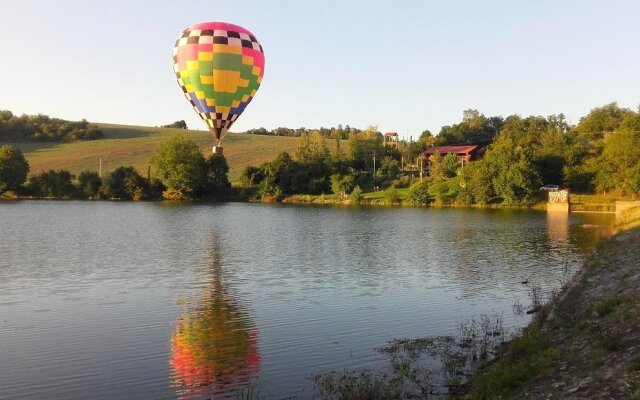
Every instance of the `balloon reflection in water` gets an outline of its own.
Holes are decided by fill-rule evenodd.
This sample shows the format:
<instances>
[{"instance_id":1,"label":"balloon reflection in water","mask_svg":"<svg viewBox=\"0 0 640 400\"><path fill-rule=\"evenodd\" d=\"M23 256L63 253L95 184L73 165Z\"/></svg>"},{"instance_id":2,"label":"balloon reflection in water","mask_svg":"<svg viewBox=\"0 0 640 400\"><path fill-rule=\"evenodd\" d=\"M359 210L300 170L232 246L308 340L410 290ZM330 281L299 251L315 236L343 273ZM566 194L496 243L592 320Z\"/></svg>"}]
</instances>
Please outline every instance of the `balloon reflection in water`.
<instances>
[{"instance_id":1,"label":"balloon reflection in water","mask_svg":"<svg viewBox=\"0 0 640 400\"><path fill-rule=\"evenodd\" d=\"M257 328L246 311L229 293L223 286L221 265L216 240L210 252L210 275L211 281L200 303L200 307L183 315L177 322L171 341L171 351L172 385L176 387L181 398L208 398L229 395L234 391L249 386L252 380L257 377L260 367L260 358L257 337Z\"/></svg>"}]
</instances>

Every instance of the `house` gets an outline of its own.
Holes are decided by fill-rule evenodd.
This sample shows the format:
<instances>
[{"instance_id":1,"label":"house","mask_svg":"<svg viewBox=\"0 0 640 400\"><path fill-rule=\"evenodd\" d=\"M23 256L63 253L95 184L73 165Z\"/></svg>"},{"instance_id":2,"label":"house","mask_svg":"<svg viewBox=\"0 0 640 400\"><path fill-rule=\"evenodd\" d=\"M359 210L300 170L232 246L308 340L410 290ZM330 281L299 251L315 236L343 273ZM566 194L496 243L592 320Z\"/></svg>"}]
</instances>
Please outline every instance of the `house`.
<instances>
[{"instance_id":1,"label":"house","mask_svg":"<svg viewBox=\"0 0 640 400\"><path fill-rule=\"evenodd\" d=\"M385 147L391 147L398 148L399 138L397 132L389 132L384 134L383 139L383 143Z\"/></svg>"},{"instance_id":2,"label":"house","mask_svg":"<svg viewBox=\"0 0 640 400\"><path fill-rule=\"evenodd\" d=\"M462 168L471 161L477 160L482 158L484 154L484 150L478 145L451 145L447 146L434 146L424 151L423 156L425 163L425 170L427 175L429 175L430 166L429 157L438 152L443 156L451 153L456 155L461 168Z\"/></svg>"}]
</instances>

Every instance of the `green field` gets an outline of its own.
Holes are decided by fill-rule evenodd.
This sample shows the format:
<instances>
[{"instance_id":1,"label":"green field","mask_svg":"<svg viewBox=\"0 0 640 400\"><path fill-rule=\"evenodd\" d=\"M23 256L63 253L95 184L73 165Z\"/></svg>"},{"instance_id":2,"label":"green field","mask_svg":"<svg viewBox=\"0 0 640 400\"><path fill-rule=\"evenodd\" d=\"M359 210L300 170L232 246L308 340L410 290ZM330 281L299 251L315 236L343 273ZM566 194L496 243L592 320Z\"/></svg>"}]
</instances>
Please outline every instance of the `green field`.
<instances>
[{"instance_id":1,"label":"green field","mask_svg":"<svg viewBox=\"0 0 640 400\"><path fill-rule=\"evenodd\" d=\"M177 133L185 133L187 138L195 142L207 157L211 153L214 140L209 131L203 131L107 124L97 123L106 136L99 140L68 143L51 142L7 143L23 151L30 165L31 174L51 169L64 169L76 174L86 170L98 171L100 158L102 158L103 174L120 166L133 166L146 176L148 161L158 145L169 137ZM270 136L229 133L224 140L224 153L230 168L229 177L232 182L237 182L245 166L260 164L273 159L279 152L286 151L293 155L297 145L297 138L291 137ZM334 143L328 142L329 147Z\"/></svg>"}]
</instances>

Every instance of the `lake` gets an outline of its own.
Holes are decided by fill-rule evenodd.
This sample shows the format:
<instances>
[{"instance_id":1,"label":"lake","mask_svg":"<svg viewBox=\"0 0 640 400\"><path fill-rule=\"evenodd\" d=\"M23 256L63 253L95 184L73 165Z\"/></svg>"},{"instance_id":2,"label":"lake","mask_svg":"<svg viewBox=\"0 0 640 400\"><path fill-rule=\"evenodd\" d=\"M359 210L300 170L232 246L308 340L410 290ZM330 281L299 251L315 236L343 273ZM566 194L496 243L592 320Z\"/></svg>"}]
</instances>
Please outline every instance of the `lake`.
<instances>
[{"instance_id":1,"label":"lake","mask_svg":"<svg viewBox=\"0 0 640 400\"><path fill-rule=\"evenodd\" d=\"M502 313L506 326L518 328L529 320L512 312L515 301L529 305L530 286L537 283L547 292L560 286L579 266L601 236L605 235L614 218L604 214L550 214L534 211L293 206L233 203L223 204L192 204L47 201L0 202L0 399L114 399L156 399L225 397L250 384L267 398L312 397L311 374L337 370L381 367L384 358L374 349L395 338L455 334L457 323L482 314Z\"/></svg>"}]
</instances>

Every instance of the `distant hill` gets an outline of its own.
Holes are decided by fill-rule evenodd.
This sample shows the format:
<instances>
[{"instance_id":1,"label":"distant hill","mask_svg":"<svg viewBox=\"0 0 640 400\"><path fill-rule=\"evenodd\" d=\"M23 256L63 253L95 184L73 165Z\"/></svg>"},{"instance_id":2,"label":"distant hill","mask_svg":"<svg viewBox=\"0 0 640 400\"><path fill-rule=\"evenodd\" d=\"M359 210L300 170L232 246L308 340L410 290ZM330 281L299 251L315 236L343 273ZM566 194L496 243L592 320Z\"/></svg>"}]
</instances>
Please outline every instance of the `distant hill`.
<instances>
[{"instance_id":1,"label":"distant hill","mask_svg":"<svg viewBox=\"0 0 640 400\"><path fill-rule=\"evenodd\" d=\"M99 140L65 143L42 142L20 143L0 142L0 144L9 144L23 151L30 164L32 174L51 169L64 169L76 174L86 170L98 171L100 158L102 158L103 174L120 166L133 166L139 170L141 174L146 175L149 159L158 145L172 135L179 133L184 134L198 145L205 155L210 155L214 141L210 132L204 131L95 123L104 134L104 138ZM286 151L293 155L296 149L298 138L230 133L224 139L224 154L230 167L229 177L232 182L238 181L245 166L260 164L273 159L279 152ZM328 141L328 145L333 148L333 141Z\"/></svg>"}]
</instances>

